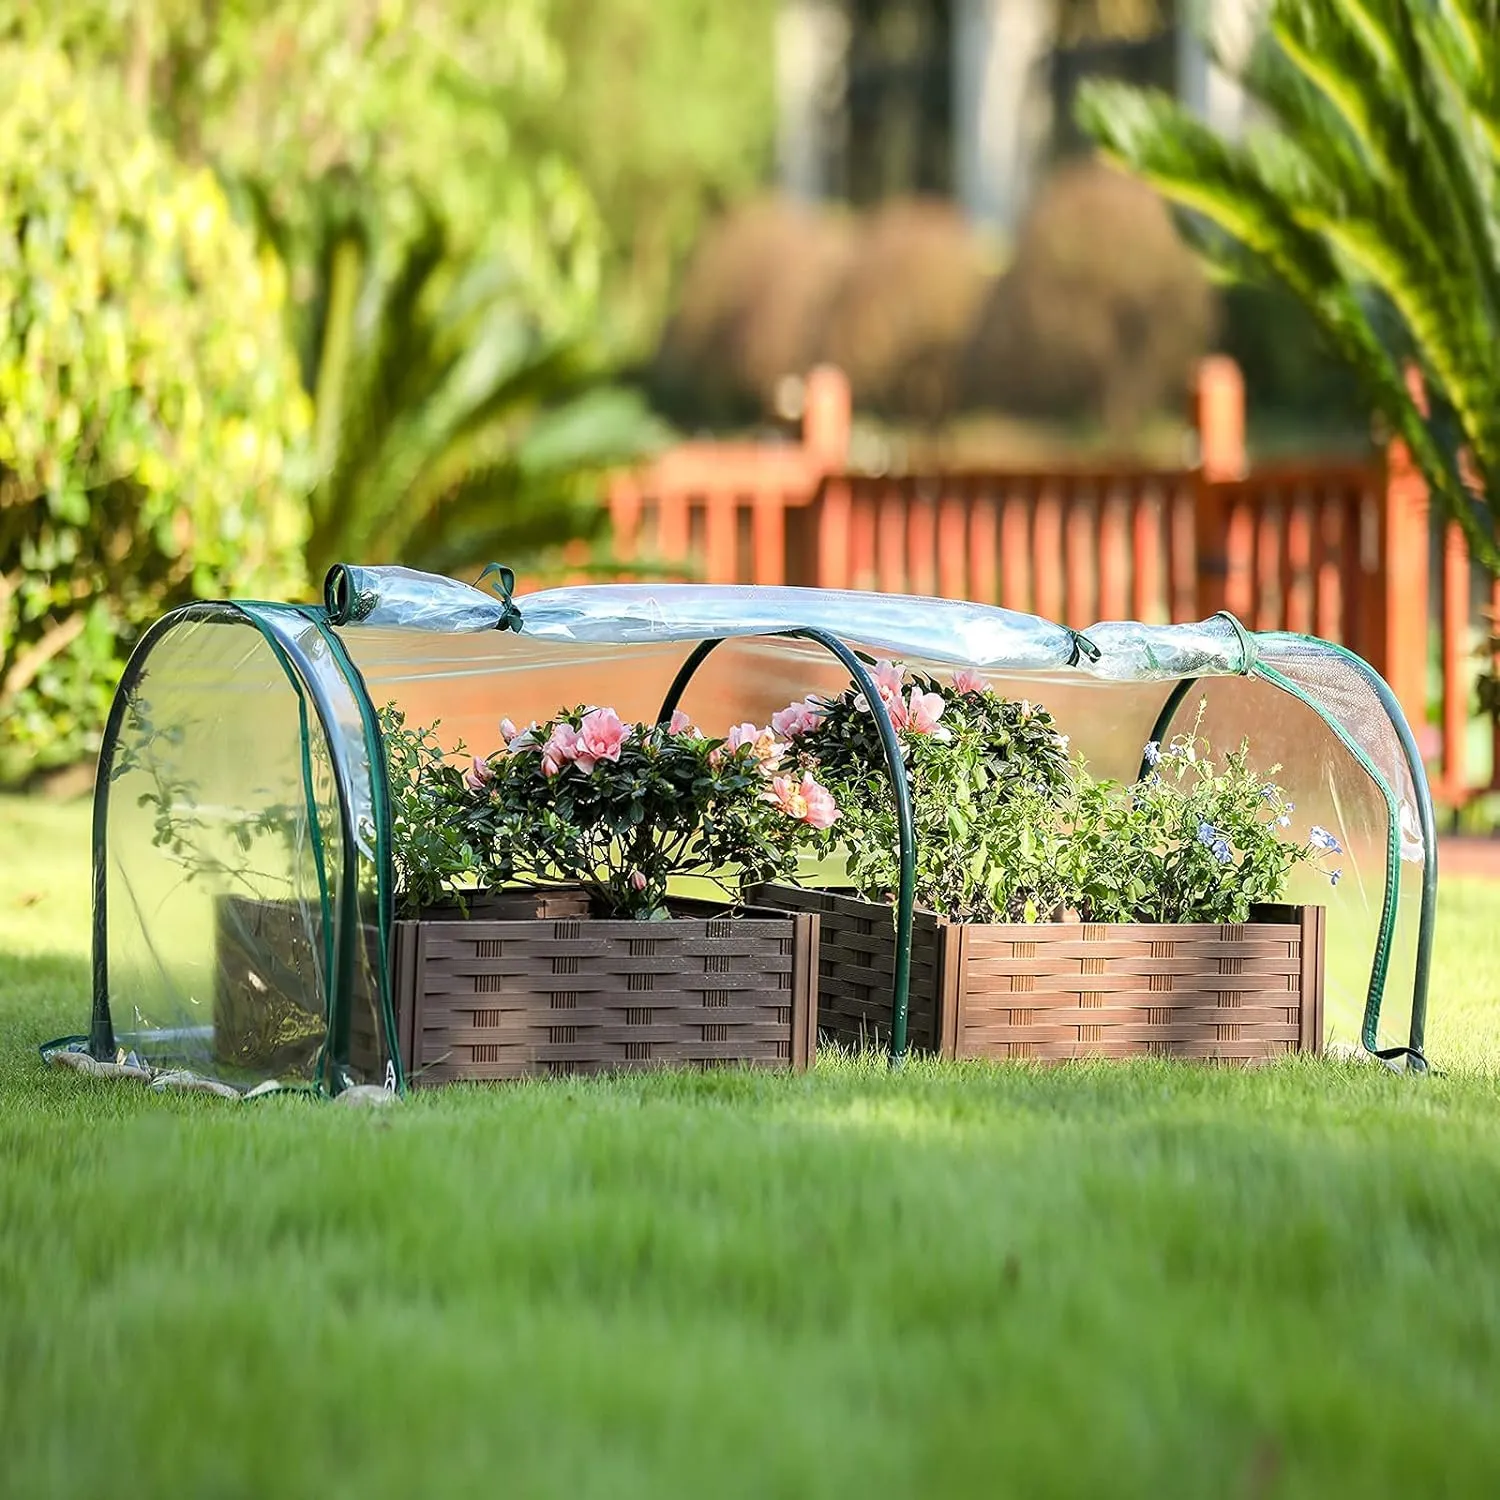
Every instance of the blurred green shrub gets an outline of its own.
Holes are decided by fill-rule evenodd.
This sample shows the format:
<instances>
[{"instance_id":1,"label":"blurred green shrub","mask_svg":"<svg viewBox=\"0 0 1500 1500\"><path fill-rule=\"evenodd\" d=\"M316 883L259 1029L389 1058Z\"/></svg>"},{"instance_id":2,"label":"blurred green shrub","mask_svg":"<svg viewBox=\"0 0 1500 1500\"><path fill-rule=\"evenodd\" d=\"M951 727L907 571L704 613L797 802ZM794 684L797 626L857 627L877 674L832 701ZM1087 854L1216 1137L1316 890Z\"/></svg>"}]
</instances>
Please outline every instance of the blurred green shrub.
<instances>
[{"instance_id":1,"label":"blurred green shrub","mask_svg":"<svg viewBox=\"0 0 1500 1500\"><path fill-rule=\"evenodd\" d=\"M747 202L708 227L685 271L674 312L666 327L653 372L654 391L661 406L679 420L730 425L762 418L773 405L777 382L787 375L801 375L820 358L822 329L831 300L848 269L854 246L853 223L837 214L775 197Z\"/></svg>"},{"instance_id":2,"label":"blurred green shrub","mask_svg":"<svg viewBox=\"0 0 1500 1500\"><path fill-rule=\"evenodd\" d=\"M656 390L663 407L681 421L730 423L765 415L781 377L802 374L815 363L832 360L847 372L860 407L887 416L937 421L953 410L961 357L993 273L983 245L951 206L930 200L897 199L860 216L769 198L743 205L708 228L688 266L656 362Z\"/></svg>"},{"instance_id":3,"label":"blurred green shrub","mask_svg":"<svg viewBox=\"0 0 1500 1500\"><path fill-rule=\"evenodd\" d=\"M1354 375L1336 359L1307 310L1281 286L1251 281L1235 281L1219 287L1222 312L1219 347L1237 361L1244 375L1248 410L1252 421L1260 418L1296 433L1314 429L1325 444L1330 431L1368 438L1371 417Z\"/></svg>"},{"instance_id":4,"label":"blurred green shrub","mask_svg":"<svg viewBox=\"0 0 1500 1500\"><path fill-rule=\"evenodd\" d=\"M284 334L280 265L235 223L210 172L180 167L146 132L112 80L75 69L59 54L42 47L0 47L0 783L80 758L94 747L111 690L135 635L145 622L193 594L297 591L306 511L294 481L310 413Z\"/></svg>"},{"instance_id":5,"label":"blurred green shrub","mask_svg":"<svg viewBox=\"0 0 1500 1500\"><path fill-rule=\"evenodd\" d=\"M606 230L603 275L606 315L633 350L648 355L664 323L676 277L711 214L754 193L771 174L776 127L774 29L778 0L547 0L546 23L565 61L564 102L534 97L508 116L526 147L560 155L573 164L597 203Z\"/></svg>"},{"instance_id":6,"label":"blurred green shrub","mask_svg":"<svg viewBox=\"0 0 1500 1500\"><path fill-rule=\"evenodd\" d=\"M963 355L994 275L983 244L954 205L930 199L894 199L871 210L860 227L854 256L829 305L820 341L821 356L846 370L859 408L884 417L906 417L935 425L953 414L958 404Z\"/></svg>"},{"instance_id":7,"label":"blurred green shrub","mask_svg":"<svg viewBox=\"0 0 1500 1500\"><path fill-rule=\"evenodd\" d=\"M1100 164L1079 161L1061 167L1045 182L1018 235L1013 262L990 296L968 351L966 393L970 405L997 407L1023 416L1100 421L1112 433L1127 437L1146 416L1182 399L1195 361L1210 348L1216 314L1214 291L1196 259L1178 237L1168 210L1150 189Z\"/></svg>"}]
</instances>

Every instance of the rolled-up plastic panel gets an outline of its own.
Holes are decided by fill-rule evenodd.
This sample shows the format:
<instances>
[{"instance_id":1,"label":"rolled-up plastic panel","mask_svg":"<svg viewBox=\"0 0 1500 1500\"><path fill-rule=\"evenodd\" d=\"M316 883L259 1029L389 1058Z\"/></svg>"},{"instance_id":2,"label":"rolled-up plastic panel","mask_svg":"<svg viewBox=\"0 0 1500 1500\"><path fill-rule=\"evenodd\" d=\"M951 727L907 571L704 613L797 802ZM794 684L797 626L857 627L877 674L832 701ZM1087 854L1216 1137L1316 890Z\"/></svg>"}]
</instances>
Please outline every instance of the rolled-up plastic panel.
<instances>
[{"instance_id":1,"label":"rolled-up plastic panel","mask_svg":"<svg viewBox=\"0 0 1500 1500\"><path fill-rule=\"evenodd\" d=\"M324 601L330 621L338 626L388 626L447 633L481 632L502 627L514 612L508 601L457 580L398 566L365 567L336 563L325 576Z\"/></svg>"}]
</instances>

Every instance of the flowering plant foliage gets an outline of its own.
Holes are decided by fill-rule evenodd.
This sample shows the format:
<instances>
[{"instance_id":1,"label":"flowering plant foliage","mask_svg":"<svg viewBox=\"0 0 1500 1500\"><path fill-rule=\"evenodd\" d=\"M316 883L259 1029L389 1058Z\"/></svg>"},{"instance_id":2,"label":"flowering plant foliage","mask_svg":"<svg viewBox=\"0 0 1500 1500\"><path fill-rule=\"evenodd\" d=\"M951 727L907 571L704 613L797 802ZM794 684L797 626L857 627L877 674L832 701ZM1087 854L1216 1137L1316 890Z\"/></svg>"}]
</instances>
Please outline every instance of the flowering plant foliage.
<instances>
[{"instance_id":1,"label":"flowering plant foliage","mask_svg":"<svg viewBox=\"0 0 1500 1500\"><path fill-rule=\"evenodd\" d=\"M1057 842L1055 865L1063 880L1060 902L1091 922L1246 922L1254 904L1281 901L1292 869L1304 863L1323 866L1332 886L1341 878L1340 868L1326 868L1326 857L1343 852L1335 836L1314 825L1305 841L1289 836L1295 808L1274 781L1279 765L1263 776L1250 763L1248 741L1215 760L1201 734L1202 706L1192 729L1163 747L1154 742L1146 747L1147 777L1132 786L1095 779L1080 768L1053 835Z\"/></svg>"},{"instance_id":2,"label":"flowering plant foliage","mask_svg":"<svg viewBox=\"0 0 1500 1500\"><path fill-rule=\"evenodd\" d=\"M706 737L679 714L667 725L625 724L611 707L578 708L520 732L509 720L501 722L501 747L460 770L429 729L408 730L395 710L386 710L385 730L392 781L398 873L408 906L427 904L471 885L491 890L518 882L582 884L614 914L643 918L664 914L669 877L698 874L726 883L792 876L798 850L840 816L832 798L810 773L783 768L788 746L770 729L740 724L722 738Z\"/></svg>"},{"instance_id":3,"label":"flowering plant foliage","mask_svg":"<svg viewBox=\"0 0 1500 1500\"><path fill-rule=\"evenodd\" d=\"M1317 827L1303 843L1285 836L1294 810L1276 785L1251 767L1247 744L1215 763L1201 734L1202 708L1191 732L1145 750L1150 774L1134 787L1095 778L1069 755L1068 741L1042 707L997 696L976 672L959 672L949 687L882 661L871 674L896 726L913 792L917 902L955 921L1038 921L1072 916L1099 922L1244 922L1253 904L1281 900L1291 868L1341 852L1334 836ZM821 836L824 849L844 848L852 881L870 899L888 899L896 887L899 867L896 818L874 717L854 687L830 702L794 705L772 719L792 736L802 765L828 785L843 814L835 832Z\"/></svg>"},{"instance_id":4,"label":"flowering plant foliage","mask_svg":"<svg viewBox=\"0 0 1500 1500\"><path fill-rule=\"evenodd\" d=\"M917 853L918 903L961 920L983 920L996 909L989 889L997 879L989 861L974 857L996 844L995 826L1006 823L1011 801L1020 795L1044 807L1067 790L1070 778L1068 742L1042 707L1001 698L974 672L959 673L950 685L883 660L870 673L898 734L912 791ZM773 726L790 737L802 766L828 787L842 814L837 829L819 839L824 851L844 850L851 880L870 896L894 891L899 870L895 805L875 717L864 695L853 685L834 699L796 703L772 717Z\"/></svg>"}]
</instances>

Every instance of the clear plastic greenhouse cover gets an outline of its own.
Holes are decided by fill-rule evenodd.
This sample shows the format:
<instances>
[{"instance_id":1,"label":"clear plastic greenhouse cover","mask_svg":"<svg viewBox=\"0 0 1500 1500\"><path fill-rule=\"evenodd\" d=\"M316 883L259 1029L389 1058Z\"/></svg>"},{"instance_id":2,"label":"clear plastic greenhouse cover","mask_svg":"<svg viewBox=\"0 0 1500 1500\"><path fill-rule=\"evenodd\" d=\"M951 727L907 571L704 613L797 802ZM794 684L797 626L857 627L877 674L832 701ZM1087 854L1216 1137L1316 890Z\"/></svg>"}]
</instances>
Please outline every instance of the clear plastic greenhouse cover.
<instances>
[{"instance_id":1,"label":"clear plastic greenhouse cover","mask_svg":"<svg viewBox=\"0 0 1500 1500\"><path fill-rule=\"evenodd\" d=\"M848 681L848 673L812 633L931 672L977 669L1000 693L1045 704L1095 773L1128 781L1138 776L1144 744L1187 728L1201 712L1202 732L1216 748L1249 739L1255 765L1278 773L1302 819L1334 829L1348 854L1337 890L1309 866L1296 871L1288 900L1328 906L1328 1038L1420 1055L1433 880L1431 801L1401 710L1372 669L1339 647L1301 636L1250 634L1227 615L1180 627L1106 621L1081 631L987 605L929 598L789 588L635 584L561 588L512 599L510 574L495 568L496 592L402 568L334 568L321 606L200 603L158 621L133 656L106 728L95 813L95 1016L89 1044L248 1088L270 1081L336 1090L355 1082L401 1085L387 968L393 891L378 711L391 704L415 722L438 723L444 745L483 754L495 747L502 716L523 723L578 704L611 704L627 719L654 719L698 643L721 642L680 684L683 706L710 734Z\"/></svg>"}]
</instances>

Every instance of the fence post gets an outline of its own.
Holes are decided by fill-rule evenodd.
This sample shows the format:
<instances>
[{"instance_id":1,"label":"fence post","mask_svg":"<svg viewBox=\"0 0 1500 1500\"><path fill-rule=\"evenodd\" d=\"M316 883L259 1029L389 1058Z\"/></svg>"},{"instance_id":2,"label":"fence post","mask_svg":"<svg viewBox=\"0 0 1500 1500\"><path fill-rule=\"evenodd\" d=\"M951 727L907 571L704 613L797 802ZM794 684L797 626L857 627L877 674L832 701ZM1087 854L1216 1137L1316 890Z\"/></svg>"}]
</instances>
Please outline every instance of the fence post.
<instances>
[{"instance_id":1,"label":"fence post","mask_svg":"<svg viewBox=\"0 0 1500 1500\"><path fill-rule=\"evenodd\" d=\"M818 486L807 525L800 516L788 545L811 550L813 556L787 557L786 576L804 578L820 588L846 588L850 586L849 536L851 521L851 502L847 478L839 477L848 466L852 421L852 391L847 377L839 367L821 364L810 371L805 379L802 431L802 444Z\"/></svg>"},{"instance_id":2,"label":"fence post","mask_svg":"<svg viewBox=\"0 0 1500 1500\"><path fill-rule=\"evenodd\" d=\"M852 393L848 378L840 368L823 364L811 370L805 378L802 427L802 444L811 462L824 474L847 466L852 424Z\"/></svg>"},{"instance_id":3,"label":"fence post","mask_svg":"<svg viewBox=\"0 0 1500 1500\"><path fill-rule=\"evenodd\" d=\"M1246 472L1245 405L1243 376L1234 360L1226 356L1211 356L1198 363L1194 376L1191 418L1197 441L1194 519L1198 613L1204 619L1227 607L1230 567L1229 501L1221 485L1243 478Z\"/></svg>"}]
</instances>

